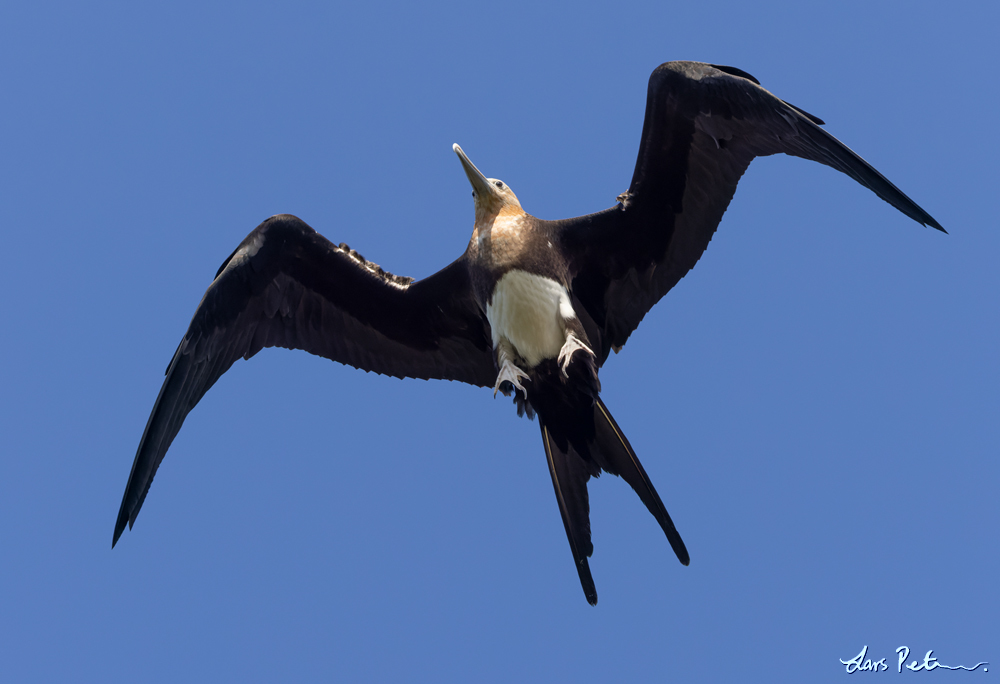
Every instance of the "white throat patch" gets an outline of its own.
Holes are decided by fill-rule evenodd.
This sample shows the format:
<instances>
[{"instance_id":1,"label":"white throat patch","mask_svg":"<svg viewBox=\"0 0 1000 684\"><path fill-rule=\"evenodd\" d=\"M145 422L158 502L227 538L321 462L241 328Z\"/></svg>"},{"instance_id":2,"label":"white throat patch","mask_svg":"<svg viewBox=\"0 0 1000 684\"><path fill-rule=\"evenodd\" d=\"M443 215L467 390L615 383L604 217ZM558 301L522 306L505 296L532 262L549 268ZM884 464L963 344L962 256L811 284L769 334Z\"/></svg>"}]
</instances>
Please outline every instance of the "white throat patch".
<instances>
[{"instance_id":1,"label":"white throat patch","mask_svg":"<svg viewBox=\"0 0 1000 684\"><path fill-rule=\"evenodd\" d=\"M513 269L505 274L498 282L494 290L491 303L487 305L486 314L492 329L493 344L496 348L501 339L508 341L529 367L534 367L544 359L556 358L566 340L566 330L564 321L576 318L567 289L552 279Z\"/></svg>"}]
</instances>

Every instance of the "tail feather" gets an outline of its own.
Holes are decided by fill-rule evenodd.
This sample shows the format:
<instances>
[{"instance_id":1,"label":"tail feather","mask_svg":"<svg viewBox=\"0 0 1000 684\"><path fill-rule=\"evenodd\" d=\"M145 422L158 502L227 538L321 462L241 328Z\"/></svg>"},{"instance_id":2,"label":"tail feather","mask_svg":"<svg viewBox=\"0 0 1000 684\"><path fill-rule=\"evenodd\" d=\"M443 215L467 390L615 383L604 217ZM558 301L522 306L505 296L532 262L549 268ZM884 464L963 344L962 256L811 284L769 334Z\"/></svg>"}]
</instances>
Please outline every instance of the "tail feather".
<instances>
[{"instance_id":1,"label":"tail feather","mask_svg":"<svg viewBox=\"0 0 1000 684\"><path fill-rule=\"evenodd\" d=\"M588 602L596 606L597 594L588 559L593 553L590 527L587 483L592 476L597 477L602 470L623 478L633 489L660 525L680 562L687 566L690 561L688 552L660 498L627 439L599 397L593 403L593 421L574 420L569 416L563 415L550 422L546 412L538 414L543 443L557 501L580 581Z\"/></svg>"},{"instance_id":2,"label":"tail feather","mask_svg":"<svg viewBox=\"0 0 1000 684\"><path fill-rule=\"evenodd\" d=\"M548 426L540 420L541 433L551 477L560 511L582 587L588 602L592 605L597 605L596 587L589 566L588 557L592 555L593 547L591 540L589 517L589 504L587 484L591 474L586 462L572 451L572 447L562 439L567 448L561 449L550 433Z\"/></svg>"},{"instance_id":3,"label":"tail feather","mask_svg":"<svg viewBox=\"0 0 1000 684\"><path fill-rule=\"evenodd\" d=\"M690 563L689 554L666 509L630 444L599 396L595 403L594 415L596 448L591 452L599 452L605 462L600 464L606 471L620 476L631 486L662 528L679 561L686 566Z\"/></svg>"}]
</instances>

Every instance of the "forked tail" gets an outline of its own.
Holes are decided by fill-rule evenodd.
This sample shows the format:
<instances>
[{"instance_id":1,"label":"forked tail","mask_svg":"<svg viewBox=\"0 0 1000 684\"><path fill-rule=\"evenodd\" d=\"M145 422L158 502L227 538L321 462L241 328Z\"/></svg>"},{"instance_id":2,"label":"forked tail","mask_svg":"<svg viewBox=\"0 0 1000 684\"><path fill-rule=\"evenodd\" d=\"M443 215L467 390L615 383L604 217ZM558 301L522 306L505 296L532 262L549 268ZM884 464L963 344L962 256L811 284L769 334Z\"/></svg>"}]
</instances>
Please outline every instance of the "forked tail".
<instances>
[{"instance_id":1,"label":"forked tail","mask_svg":"<svg viewBox=\"0 0 1000 684\"><path fill-rule=\"evenodd\" d=\"M689 554L661 500L630 444L599 396L594 405L592 434L588 426L580 426L582 434L561 434L555 431L567 423L547 423L543 415L539 415L542 438L557 500L575 563L586 598L591 605L597 605L596 587L587 560L593 552L590 529L587 483L591 476L598 477L601 470L620 476L632 487L660 525L680 562L689 565Z\"/></svg>"}]
</instances>

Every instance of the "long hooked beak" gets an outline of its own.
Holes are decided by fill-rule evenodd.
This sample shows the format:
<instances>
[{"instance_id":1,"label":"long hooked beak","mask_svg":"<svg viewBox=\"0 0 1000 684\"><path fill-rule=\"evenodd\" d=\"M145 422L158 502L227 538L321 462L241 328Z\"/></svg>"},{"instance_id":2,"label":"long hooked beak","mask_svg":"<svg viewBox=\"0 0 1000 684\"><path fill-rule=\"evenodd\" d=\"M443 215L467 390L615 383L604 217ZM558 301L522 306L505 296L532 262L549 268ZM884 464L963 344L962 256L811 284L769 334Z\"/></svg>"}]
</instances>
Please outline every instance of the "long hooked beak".
<instances>
[{"instance_id":1,"label":"long hooked beak","mask_svg":"<svg viewBox=\"0 0 1000 684\"><path fill-rule=\"evenodd\" d=\"M474 190L479 197L484 198L488 196L497 194L493 186L471 161L457 143L452 145L461 162L467 176Z\"/></svg>"}]
</instances>

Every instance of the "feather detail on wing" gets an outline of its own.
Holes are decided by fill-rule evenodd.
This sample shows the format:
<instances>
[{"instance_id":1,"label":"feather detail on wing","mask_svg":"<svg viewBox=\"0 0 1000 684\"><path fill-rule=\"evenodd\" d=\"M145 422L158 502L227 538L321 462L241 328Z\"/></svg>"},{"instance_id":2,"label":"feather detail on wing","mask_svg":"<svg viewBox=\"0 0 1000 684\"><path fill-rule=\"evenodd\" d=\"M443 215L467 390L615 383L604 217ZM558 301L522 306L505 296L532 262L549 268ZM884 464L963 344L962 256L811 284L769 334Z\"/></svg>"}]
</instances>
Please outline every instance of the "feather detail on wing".
<instances>
[{"instance_id":1,"label":"feather detail on wing","mask_svg":"<svg viewBox=\"0 0 1000 684\"><path fill-rule=\"evenodd\" d=\"M219 378L238 358L249 358L266 346L299 349L369 371L400 377L449 379L489 387L495 379L488 324L474 300L464 256L436 274L419 281L389 274L345 246L335 246L293 215L273 216L253 231L224 263L203 298L171 362L141 440L119 512L112 545L127 525L134 523L158 466L189 412Z\"/></svg>"},{"instance_id":2,"label":"feather detail on wing","mask_svg":"<svg viewBox=\"0 0 1000 684\"><path fill-rule=\"evenodd\" d=\"M573 295L581 300L599 330L602 339L590 341L600 348L599 358L602 364L611 349L619 349L652 306L697 263L710 241L735 192L739 180L755 157L783 153L823 163L848 175L915 221L944 231L937 222L870 165L819 126L823 121L773 96L746 73L734 68L691 62L669 62L658 67L650 77L643 130L634 175L628 191L619 196L620 205L596 214L554 222L551 229L570 259Z\"/></svg>"}]
</instances>

